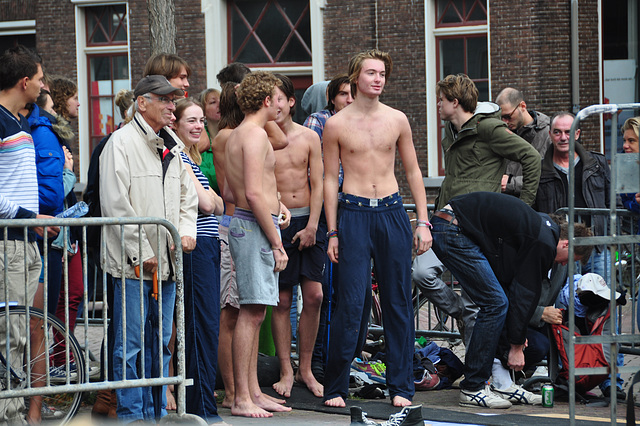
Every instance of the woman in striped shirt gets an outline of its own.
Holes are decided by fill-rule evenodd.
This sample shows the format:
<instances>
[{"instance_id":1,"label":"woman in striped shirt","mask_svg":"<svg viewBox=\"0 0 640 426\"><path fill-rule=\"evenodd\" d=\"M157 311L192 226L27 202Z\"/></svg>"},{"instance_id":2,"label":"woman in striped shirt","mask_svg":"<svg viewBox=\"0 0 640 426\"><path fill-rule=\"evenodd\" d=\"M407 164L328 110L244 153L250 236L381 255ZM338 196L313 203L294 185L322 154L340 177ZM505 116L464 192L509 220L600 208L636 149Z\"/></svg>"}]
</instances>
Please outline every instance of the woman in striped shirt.
<instances>
[{"instance_id":1,"label":"woman in striped shirt","mask_svg":"<svg viewBox=\"0 0 640 426\"><path fill-rule=\"evenodd\" d=\"M188 98L178 101L174 114L176 118L174 125L175 131L185 146L184 150L181 154L183 162L195 185L198 195L199 208L197 222L197 244L195 250L188 254L183 254L184 268L186 347L187 347L186 366L187 377L194 380L193 386L187 387L186 408L188 413L199 415L209 424L221 421L218 415L214 394L216 375L220 303L220 245L218 233L218 223L215 216L223 213L223 201L209 186L209 182L199 168L201 157L197 146L204 127L204 115L201 106L192 99Z\"/></svg>"}]
</instances>

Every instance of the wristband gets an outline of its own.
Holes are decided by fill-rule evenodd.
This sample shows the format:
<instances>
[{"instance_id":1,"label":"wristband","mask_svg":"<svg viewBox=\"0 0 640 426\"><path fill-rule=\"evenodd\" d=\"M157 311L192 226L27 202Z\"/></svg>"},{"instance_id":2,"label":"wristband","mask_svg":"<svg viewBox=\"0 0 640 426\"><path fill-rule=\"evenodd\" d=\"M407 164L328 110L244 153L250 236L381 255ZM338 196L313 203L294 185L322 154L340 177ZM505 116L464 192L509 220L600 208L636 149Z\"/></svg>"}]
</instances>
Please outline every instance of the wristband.
<instances>
[{"instance_id":1,"label":"wristband","mask_svg":"<svg viewBox=\"0 0 640 426\"><path fill-rule=\"evenodd\" d=\"M427 220L417 220L417 227L427 227L431 229L432 227L431 223Z\"/></svg>"},{"instance_id":2,"label":"wristband","mask_svg":"<svg viewBox=\"0 0 640 426\"><path fill-rule=\"evenodd\" d=\"M282 245L278 248L271 247L272 251L280 251L282 254L286 254L285 250L284 250Z\"/></svg>"},{"instance_id":3,"label":"wristband","mask_svg":"<svg viewBox=\"0 0 640 426\"><path fill-rule=\"evenodd\" d=\"M332 231L328 231L326 235L327 235L328 239L329 238L337 237L338 235L338 231L336 230L330 230Z\"/></svg>"}]
</instances>

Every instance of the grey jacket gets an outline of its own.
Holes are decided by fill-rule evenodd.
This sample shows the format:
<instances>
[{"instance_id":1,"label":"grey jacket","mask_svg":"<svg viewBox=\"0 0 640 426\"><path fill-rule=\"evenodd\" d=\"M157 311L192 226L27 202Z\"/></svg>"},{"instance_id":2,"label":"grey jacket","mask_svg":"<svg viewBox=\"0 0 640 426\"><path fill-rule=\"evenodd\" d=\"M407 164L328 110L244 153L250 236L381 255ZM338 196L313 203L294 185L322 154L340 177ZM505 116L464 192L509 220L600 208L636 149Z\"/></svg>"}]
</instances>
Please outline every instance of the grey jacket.
<instances>
[{"instance_id":1,"label":"grey jacket","mask_svg":"<svg viewBox=\"0 0 640 426\"><path fill-rule=\"evenodd\" d=\"M530 109L529 113L533 118L533 122L523 126L516 130L516 134L524 139L532 145L540 154L542 159L551 143L549 131L550 125L550 118L546 115ZM509 180L506 188L505 193L510 195L519 196L522 188L522 166L519 162L508 161L505 174L509 176Z\"/></svg>"}]
</instances>

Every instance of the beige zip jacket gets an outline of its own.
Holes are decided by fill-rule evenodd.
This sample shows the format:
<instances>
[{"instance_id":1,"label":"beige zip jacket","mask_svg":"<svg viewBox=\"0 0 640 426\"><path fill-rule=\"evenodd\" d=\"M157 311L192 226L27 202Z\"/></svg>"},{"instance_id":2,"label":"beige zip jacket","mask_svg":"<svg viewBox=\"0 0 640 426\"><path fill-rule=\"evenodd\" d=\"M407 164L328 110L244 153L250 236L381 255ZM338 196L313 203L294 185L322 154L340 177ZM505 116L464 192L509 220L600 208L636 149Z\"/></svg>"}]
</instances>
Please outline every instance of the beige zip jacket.
<instances>
[{"instance_id":1,"label":"beige zip jacket","mask_svg":"<svg viewBox=\"0 0 640 426\"><path fill-rule=\"evenodd\" d=\"M197 196L195 187L179 155L183 145L172 130L164 127L157 135L137 111L133 120L112 134L100 157L100 198L103 217L164 217L176 227L181 237L188 236L196 238ZM159 263L161 280L172 279L168 262L171 261L171 271L175 271L175 252L169 253L169 248L174 245L171 235L163 226L158 227L154 224L141 226L142 253L138 241L138 225L126 225L124 233L124 245L125 255L124 278L135 278L134 267L156 256ZM122 243L120 225L105 226L103 236L106 248L102 253L102 268L116 278L122 278ZM169 161L163 176L163 164L161 152L165 149L165 139L173 158ZM144 279L151 279L151 275L145 272ZM158 239L160 239L160 251L158 254Z\"/></svg>"}]
</instances>

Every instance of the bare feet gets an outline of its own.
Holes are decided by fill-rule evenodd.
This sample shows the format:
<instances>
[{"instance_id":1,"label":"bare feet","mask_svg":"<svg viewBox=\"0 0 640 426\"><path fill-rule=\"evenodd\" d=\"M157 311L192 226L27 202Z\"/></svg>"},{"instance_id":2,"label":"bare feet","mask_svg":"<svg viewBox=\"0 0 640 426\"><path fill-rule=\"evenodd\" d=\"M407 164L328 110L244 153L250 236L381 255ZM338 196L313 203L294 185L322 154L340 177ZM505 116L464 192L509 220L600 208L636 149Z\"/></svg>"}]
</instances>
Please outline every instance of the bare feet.
<instances>
[{"instance_id":1,"label":"bare feet","mask_svg":"<svg viewBox=\"0 0 640 426\"><path fill-rule=\"evenodd\" d=\"M272 417L273 414L259 407L249 400L248 402L238 403L237 405L234 401L234 404L231 408L231 414L236 416L240 416L256 418L263 418Z\"/></svg>"},{"instance_id":2,"label":"bare feet","mask_svg":"<svg viewBox=\"0 0 640 426\"><path fill-rule=\"evenodd\" d=\"M266 394L263 393L262 396L278 404L282 404L286 403L286 400L277 398L270 395Z\"/></svg>"},{"instance_id":3,"label":"bare feet","mask_svg":"<svg viewBox=\"0 0 640 426\"><path fill-rule=\"evenodd\" d=\"M273 389L279 394L286 398L290 397L293 384L293 374L289 374L285 373L285 374L280 376L280 380L272 385Z\"/></svg>"},{"instance_id":4,"label":"bare feet","mask_svg":"<svg viewBox=\"0 0 640 426\"><path fill-rule=\"evenodd\" d=\"M229 393L226 393L224 398L221 404L223 408L231 408L233 405L234 400L234 396L233 395L229 395Z\"/></svg>"},{"instance_id":5,"label":"bare feet","mask_svg":"<svg viewBox=\"0 0 640 426\"><path fill-rule=\"evenodd\" d=\"M323 397L324 391L323 385L318 382L310 371L308 374L302 375L299 370L295 378L298 383L302 383L306 385L309 390L317 397L319 398Z\"/></svg>"},{"instance_id":6,"label":"bare feet","mask_svg":"<svg viewBox=\"0 0 640 426\"><path fill-rule=\"evenodd\" d=\"M393 406L398 407L402 407L409 406L413 403L411 401L401 396L396 395L392 398L392 402Z\"/></svg>"},{"instance_id":7,"label":"bare feet","mask_svg":"<svg viewBox=\"0 0 640 426\"><path fill-rule=\"evenodd\" d=\"M287 407L279 403L274 401L274 399L269 397L265 393L261 393L252 399L254 404L261 408L270 412L287 412L292 410L292 407Z\"/></svg>"},{"instance_id":8,"label":"bare feet","mask_svg":"<svg viewBox=\"0 0 640 426\"><path fill-rule=\"evenodd\" d=\"M341 397L336 397L331 399L324 402L325 407L326 406L335 407L345 407L346 405L344 399Z\"/></svg>"},{"instance_id":9,"label":"bare feet","mask_svg":"<svg viewBox=\"0 0 640 426\"><path fill-rule=\"evenodd\" d=\"M166 410L169 411L176 410L177 408L176 402L170 386L167 386L166 391L166 401L167 399Z\"/></svg>"}]
</instances>

